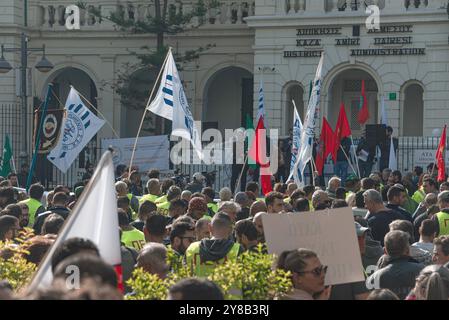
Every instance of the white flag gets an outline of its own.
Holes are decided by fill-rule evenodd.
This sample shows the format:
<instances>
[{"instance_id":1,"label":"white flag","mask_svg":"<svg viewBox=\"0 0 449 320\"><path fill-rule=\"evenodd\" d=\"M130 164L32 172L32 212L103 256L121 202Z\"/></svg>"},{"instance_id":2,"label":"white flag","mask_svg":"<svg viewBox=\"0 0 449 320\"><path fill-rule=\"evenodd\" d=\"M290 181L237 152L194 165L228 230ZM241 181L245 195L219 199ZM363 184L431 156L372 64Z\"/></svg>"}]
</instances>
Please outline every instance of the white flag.
<instances>
[{"instance_id":1,"label":"white flag","mask_svg":"<svg viewBox=\"0 0 449 320\"><path fill-rule=\"evenodd\" d=\"M394 170L392 171L397 170L398 166L397 165L397 159L395 151L393 137L391 137L390 149L389 162L389 169Z\"/></svg>"},{"instance_id":2,"label":"white flag","mask_svg":"<svg viewBox=\"0 0 449 320\"><path fill-rule=\"evenodd\" d=\"M53 163L56 167L64 173L68 170L73 162L86 145L104 125L105 121L97 117L85 106L76 90L72 87L67 98L65 108L65 116L62 123L61 128L60 140L53 150L49 154L47 157L49 161Z\"/></svg>"},{"instance_id":3,"label":"white flag","mask_svg":"<svg viewBox=\"0 0 449 320\"><path fill-rule=\"evenodd\" d=\"M319 110L320 98L322 82L322 72L324 61L324 53L323 51L320 61L318 65L311 95L308 106L306 117L304 122L303 129L301 136L300 149L294 171L299 170L299 187L303 187L305 185L304 176L304 171L307 164L312 159L314 138L314 133Z\"/></svg>"},{"instance_id":4,"label":"white flag","mask_svg":"<svg viewBox=\"0 0 449 320\"><path fill-rule=\"evenodd\" d=\"M88 185L83 192L74 209L67 219L55 242L40 265L28 289L29 291L50 286L52 281L51 259L56 249L61 243L70 238L79 237L84 239L88 239L95 243L99 249L101 258L116 268L117 273L120 269L121 259L116 193L115 189L114 168L112 160L112 155L109 151L104 154L93 175Z\"/></svg>"},{"instance_id":5,"label":"white flag","mask_svg":"<svg viewBox=\"0 0 449 320\"><path fill-rule=\"evenodd\" d=\"M291 162L290 173L289 177L287 181L291 180L293 178L296 184L300 184L301 180L299 176L301 174L295 169L295 165L298 157L299 148L300 150L301 135L303 128L302 122L297 110L294 106L294 110L293 133L293 137L291 155Z\"/></svg>"},{"instance_id":6,"label":"white flag","mask_svg":"<svg viewBox=\"0 0 449 320\"><path fill-rule=\"evenodd\" d=\"M181 137L191 142L200 159L203 159L202 154L201 137L193 118L181 81L173 56L171 50L169 50L167 59L159 91L155 99L148 108L148 110L158 115L173 121L172 131L171 135Z\"/></svg>"}]
</instances>

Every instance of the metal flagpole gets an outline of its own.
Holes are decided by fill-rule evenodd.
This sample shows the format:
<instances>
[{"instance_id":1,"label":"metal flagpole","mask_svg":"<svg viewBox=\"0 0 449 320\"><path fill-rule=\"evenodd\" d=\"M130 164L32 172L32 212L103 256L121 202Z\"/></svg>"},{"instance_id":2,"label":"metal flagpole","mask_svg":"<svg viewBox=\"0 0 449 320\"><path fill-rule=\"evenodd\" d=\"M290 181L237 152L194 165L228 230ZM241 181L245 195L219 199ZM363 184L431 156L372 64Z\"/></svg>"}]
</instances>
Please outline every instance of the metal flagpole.
<instances>
[{"instance_id":1,"label":"metal flagpole","mask_svg":"<svg viewBox=\"0 0 449 320\"><path fill-rule=\"evenodd\" d=\"M354 173L355 174L357 175L358 174L356 170L355 170L349 157L342 146L340 144L340 147L344 154L346 158L347 159L350 166ZM359 177L360 179L360 174Z\"/></svg>"},{"instance_id":2,"label":"metal flagpole","mask_svg":"<svg viewBox=\"0 0 449 320\"><path fill-rule=\"evenodd\" d=\"M135 152L140 134L147 111L148 106L151 104L153 95L160 78L164 69L170 53L171 53L172 48L170 47L165 58L155 82L151 92L146 106L143 114L137 134L133 148L132 154L131 156L129 170L128 174L131 175L133 160L134 160Z\"/></svg>"},{"instance_id":3,"label":"metal flagpole","mask_svg":"<svg viewBox=\"0 0 449 320\"><path fill-rule=\"evenodd\" d=\"M358 158L357 154L355 154L356 163L358 175L359 179L361 179L360 169L359 165ZM351 142L353 147L355 147L353 137L351 133L350 139L351 137Z\"/></svg>"}]
</instances>

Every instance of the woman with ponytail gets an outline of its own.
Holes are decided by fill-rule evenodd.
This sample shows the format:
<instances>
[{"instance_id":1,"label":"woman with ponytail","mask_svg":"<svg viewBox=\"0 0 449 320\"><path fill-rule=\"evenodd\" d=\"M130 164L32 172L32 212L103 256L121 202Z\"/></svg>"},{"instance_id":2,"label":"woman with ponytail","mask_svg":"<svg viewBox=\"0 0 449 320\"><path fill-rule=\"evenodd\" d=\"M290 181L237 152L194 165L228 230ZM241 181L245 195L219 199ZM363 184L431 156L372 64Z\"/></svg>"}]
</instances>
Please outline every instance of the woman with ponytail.
<instances>
[{"instance_id":1,"label":"woman with ponytail","mask_svg":"<svg viewBox=\"0 0 449 320\"><path fill-rule=\"evenodd\" d=\"M420 274L416 280L416 285L414 289L414 293L417 300L449 300L449 269L443 266L435 265L430 266L422 270Z\"/></svg>"}]
</instances>

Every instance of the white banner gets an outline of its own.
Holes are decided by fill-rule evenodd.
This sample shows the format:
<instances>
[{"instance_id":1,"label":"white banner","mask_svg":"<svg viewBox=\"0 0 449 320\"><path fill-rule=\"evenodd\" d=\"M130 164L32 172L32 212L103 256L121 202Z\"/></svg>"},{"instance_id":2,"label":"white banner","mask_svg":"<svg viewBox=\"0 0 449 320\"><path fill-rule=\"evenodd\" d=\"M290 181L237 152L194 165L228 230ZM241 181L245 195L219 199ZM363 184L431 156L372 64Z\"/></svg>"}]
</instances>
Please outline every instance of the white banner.
<instances>
[{"instance_id":1,"label":"white banner","mask_svg":"<svg viewBox=\"0 0 449 320\"><path fill-rule=\"evenodd\" d=\"M151 169L165 170L169 170L169 142L167 136L151 136L147 137L140 137L138 141L133 164L139 167L139 172L145 172ZM115 167L120 164L129 165L135 140L135 138L126 138L122 139L103 139L101 145L103 153L111 146L113 149L113 162Z\"/></svg>"},{"instance_id":2,"label":"white banner","mask_svg":"<svg viewBox=\"0 0 449 320\"><path fill-rule=\"evenodd\" d=\"M419 166L424 168L425 169L428 165L432 163L436 163L436 147L435 150L423 149L418 149L414 151L414 157L413 166ZM446 168L447 167L449 167L449 152L446 152L445 157Z\"/></svg>"}]
</instances>

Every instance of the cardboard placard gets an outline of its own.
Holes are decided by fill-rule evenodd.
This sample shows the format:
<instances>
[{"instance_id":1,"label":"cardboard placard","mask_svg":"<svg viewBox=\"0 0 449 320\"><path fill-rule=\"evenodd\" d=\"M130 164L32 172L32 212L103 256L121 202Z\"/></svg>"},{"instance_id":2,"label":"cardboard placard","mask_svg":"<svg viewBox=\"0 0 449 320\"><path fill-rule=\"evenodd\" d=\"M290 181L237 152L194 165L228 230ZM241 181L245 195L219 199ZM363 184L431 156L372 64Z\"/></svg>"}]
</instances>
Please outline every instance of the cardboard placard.
<instances>
[{"instance_id":1,"label":"cardboard placard","mask_svg":"<svg viewBox=\"0 0 449 320\"><path fill-rule=\"evenodd\" d=\"M315 252L323 265L327 265L329 268L326 277L326 285L333 285L365 281L362 262L355 227L354 220L351 208L340 208L331 210L306 213L272 214L266 214L262 218L266 242L269 253L279 255L284 251L302 248L309 249Z\"/></svg>"}]
</instances>

